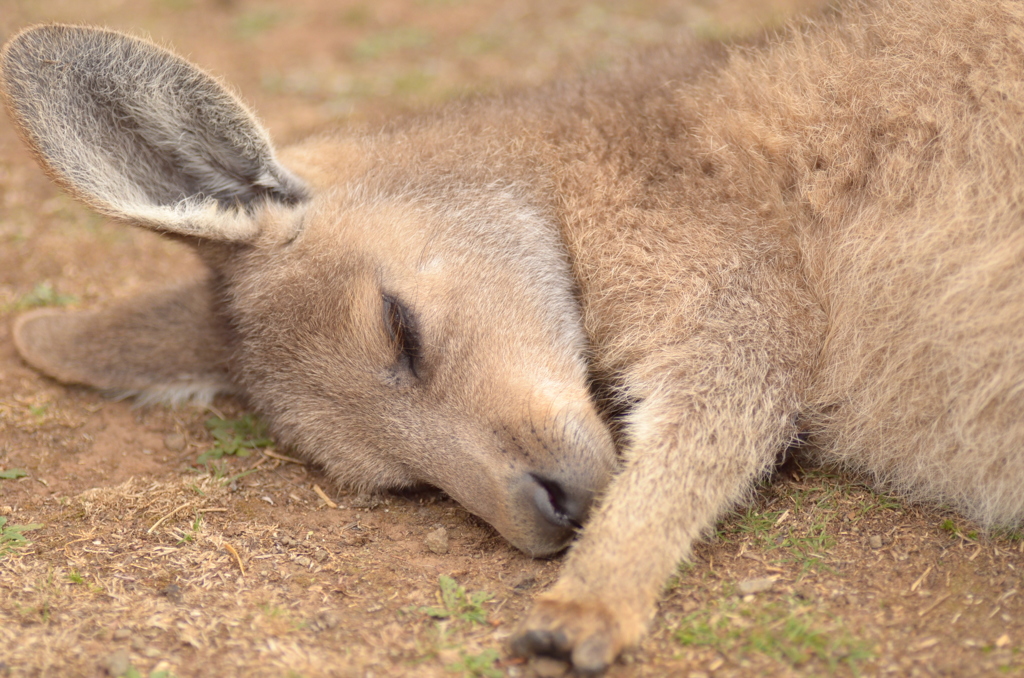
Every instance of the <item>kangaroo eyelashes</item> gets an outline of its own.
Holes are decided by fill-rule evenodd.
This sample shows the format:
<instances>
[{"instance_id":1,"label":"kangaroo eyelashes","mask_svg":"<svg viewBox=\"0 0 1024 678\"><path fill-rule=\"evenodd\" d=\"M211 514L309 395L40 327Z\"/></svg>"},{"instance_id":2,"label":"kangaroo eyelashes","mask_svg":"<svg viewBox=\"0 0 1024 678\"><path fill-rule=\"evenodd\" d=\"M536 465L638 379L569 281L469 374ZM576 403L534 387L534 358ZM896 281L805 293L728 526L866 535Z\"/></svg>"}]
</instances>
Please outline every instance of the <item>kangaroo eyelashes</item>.
<instances>
[{"instance_id":1,"label":"kangaroo eyelashes","mask_svg":"<svg viewBox=\"0 0 1024 678\"><path fill-rule=\"evenodd\" d=\"M415 321L408 308L392 296L385 294L383 298L383 313L384 323L391 341L396 350L398 365L411 372L413 376L419 377L418 367L421 360L421 346Z\"/></svg>"}]
</instances>

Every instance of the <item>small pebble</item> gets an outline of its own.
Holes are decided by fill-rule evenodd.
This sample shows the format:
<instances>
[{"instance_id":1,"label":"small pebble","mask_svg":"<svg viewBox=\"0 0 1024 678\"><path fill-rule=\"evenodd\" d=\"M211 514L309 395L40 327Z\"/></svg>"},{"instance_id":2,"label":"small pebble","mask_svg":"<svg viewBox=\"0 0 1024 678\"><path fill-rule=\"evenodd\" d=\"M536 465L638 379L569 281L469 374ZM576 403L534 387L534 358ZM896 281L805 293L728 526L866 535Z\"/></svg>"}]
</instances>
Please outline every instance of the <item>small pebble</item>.
<instances>
[{"instance_id":1,"label":"small pebble","mask_svg":"<svg viewBox=\"0 0 1024 678\"><path fill-rule=\"evenodd\" d=\"M763 578L756 578L740 581L737 585L738 590L741 595L750 595L767 591L774 587L775 579L768 577Z\"/></svg>"},{"instance_id":2,"label":"small pebble","mask_svg":"<svg viewBox=\"0 0 1024 678\"><path fill-rule=\"evenodd\" d=\"M131 630L127 628L120 628L113 632L113 640L124 640L128 639L131 635Z\"/></svg>"},{"instance_id":3,"label":"small pebble","mask_svg":"<svg viewBox=\"0 0 1024 678\"><path fill-rule=\"evenodd\" d=\"M109 675L115 677L123 676L128 671L131 666L129 655L126 650L118 650L106 658L105 663L106 670Z\"/></svg>"},{"instance_id":4,"label":"small pebble","mask_svg":"<svg viewBox=\"0 0 1024 678\"><path fill-rule=\"evenodd\" d=\"M869 544L872 549L879 549L883 546L882 540L882 536L875 534L869 537Z\"/></svg>"},{"instance_id":5,"label":"small pebble","mask_svg":"<svg viewBox=\"0 0 1024 678\"><path fill-rule=\"evenodd\" d=\"M449 549L449 544L447 530L442 527L429 533L424 539L424 543L428 550L436 554L443 555L448 553Z\"/></svg>"},{"instance_id":6,"label":"small pebble","mask_svg":"<svg viewBox=\"0 0 1024 678\"><path fill-rule=\"evenodd\" d=\"M186 448L187 442L185 436L180 433L171 433L164 437L164 444L167 449L172 452L178 452L182 451Z\"/></svg>"}]
</instances>

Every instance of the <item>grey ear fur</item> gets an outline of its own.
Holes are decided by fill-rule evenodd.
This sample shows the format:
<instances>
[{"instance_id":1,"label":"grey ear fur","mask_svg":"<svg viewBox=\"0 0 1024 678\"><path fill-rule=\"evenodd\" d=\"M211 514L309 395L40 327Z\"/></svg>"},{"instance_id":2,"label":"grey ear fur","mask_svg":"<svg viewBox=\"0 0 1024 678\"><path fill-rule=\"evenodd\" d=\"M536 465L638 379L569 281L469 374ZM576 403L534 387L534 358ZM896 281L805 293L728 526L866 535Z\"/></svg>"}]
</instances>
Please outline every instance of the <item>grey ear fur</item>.
<instances>
[{"instance_id":1,"label":"grey ear fur","mask_svg":"<svg viewBox=\"0 0 1024 678\"><path fill-rule=\"evenodd\" d=\"M12 39L0 53L0 88L18 131L50 175L73 194L103 213L193 242L210 264L234 251L216 243L248 243L260 235L260 207L279 206L288 211L308 198L304 184L276 161L269 137L246 107L212 77L175 55L148 42L111 31L59 25L29 28ZM142 296L101 311L40 310L21 315L14 324L15 347L27 363L60 381L92 386L118 395L133 395L144 401L208 400L214 393L236 390L229 377L231 331L217 310L216 296L208 280Z\"/></svg>"},{"instance_id":2,"label":"grey ear fur","mask_svg":"<svg viewBox=\"0 0 1024 678\"><path fill-rule=\"evenodd\" d=\"M121 396L136 396L141 401L179 403L186 401L208 401L216 393L236 391L229 376L231 330L216 311L216 298L208 281L203 280L133 298L112 307L97 311L77 311L41 309L20 315L14 323L13 336L17 351L29 365L61 382L87 385Z\"/></svg>"},{"instance_id":3,"label":"grey ear fur","mask_svg":"<svg viewBox=\"0 0 1024 678\"><path fill-rule=\"evenodd\" d=\"M250 242L258 233L253 210L265 201L292 206L305 200L308 194L302 182L276 161L269 137L245 106L213 78L181 58L146 41L112 31L64 25L46 25L27 29L10 40L0 55L0 89L21 135L53 179L102 213L173 234L233 242Z\"/></svg>"}]
</instances>

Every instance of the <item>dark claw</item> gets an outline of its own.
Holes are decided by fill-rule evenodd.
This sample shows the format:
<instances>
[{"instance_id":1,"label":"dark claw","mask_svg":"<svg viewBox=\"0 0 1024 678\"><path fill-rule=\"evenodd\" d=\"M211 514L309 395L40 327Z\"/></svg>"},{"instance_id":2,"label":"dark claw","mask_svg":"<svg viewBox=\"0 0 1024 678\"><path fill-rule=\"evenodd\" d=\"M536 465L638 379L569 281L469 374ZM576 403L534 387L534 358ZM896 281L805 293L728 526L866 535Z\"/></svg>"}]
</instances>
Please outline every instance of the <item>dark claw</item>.
<instances>
[{"instance_id":1,"label":"dark claw","mask_svg":"<svg viewBox=\"0 0 1024 678\"><path fill-rule=\"evenodd\" d=\"M512 653L517 656L526 657L533 655L547 656L569 662L571 655L571 648L564 632L560 630L552 631L533 629L512 639L511 647Z\"/></svg>"}]
</instances>

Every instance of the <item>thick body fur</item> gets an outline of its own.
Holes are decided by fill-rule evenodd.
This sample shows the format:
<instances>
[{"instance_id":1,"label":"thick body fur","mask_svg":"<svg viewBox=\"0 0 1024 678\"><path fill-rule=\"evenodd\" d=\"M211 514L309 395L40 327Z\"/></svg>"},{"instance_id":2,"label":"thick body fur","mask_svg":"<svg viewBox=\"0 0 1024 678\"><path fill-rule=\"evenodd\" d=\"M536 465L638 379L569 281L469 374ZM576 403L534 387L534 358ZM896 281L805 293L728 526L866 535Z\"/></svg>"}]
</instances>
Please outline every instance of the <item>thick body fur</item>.
<instances>
[{"instance_id":1,"label":"thick body fur","mask_svg":"<svg viewBox=\"0 0 1024 678\"><path fill-rule=\"evenodd\" d=\"M128 161L133 143L159 153L169 136L140 124L125 152L98 165L119 167L107 183L78 178L81 156L51 149L46 140L90 134L49 130L24 83L34 79L24 33L4 53L4 88L12 114L51 175L102 211L194 242L214 272L179 304L170 334L212 336L210 352L158 371L141 356L129 379L88 363L79 347L88 333L100 357L133 340L125 319L150 302L82 317L40 313L19 320L15 340L27 361L59 379L150 394L239 389L271 420L279 436L320 463L340 481L373 488L428 482L441 486L527 551L547 554L564 544L563 526L581 521L592 497L611 477L614 451L608 417L621 423L615 439L622 461L553 588L540 596L512 646L516 652L567 656L580 673L599 672L644 632L661 586L693 542L762 477L779 451L802 435L825 460L858 470L913 500L948 503L988 527L1024 521L1024 80L1024 5L1010 0L894 0L852 6L748 46L690 45L647 56L614 74L503 98L466 102L398 121L375 134L343 133L313 139L275 158L254 122L228 123L243 142L216 140L195 171L156 181ZM211 179L239 149L257 169L225 172L244 188ZM102 97L78 95L95 118Z\"/></svg>"}]
</instances>

